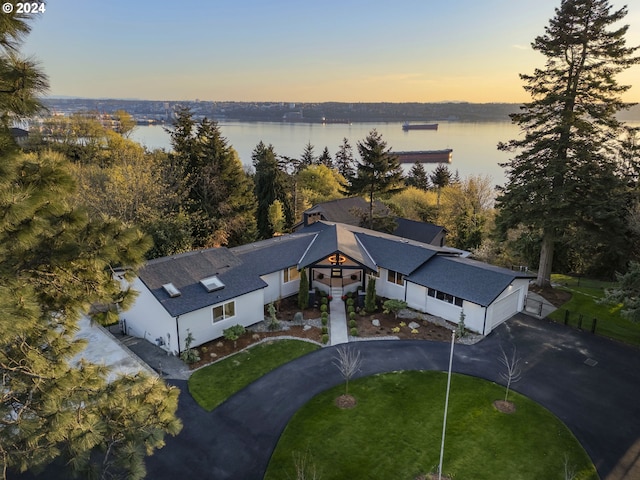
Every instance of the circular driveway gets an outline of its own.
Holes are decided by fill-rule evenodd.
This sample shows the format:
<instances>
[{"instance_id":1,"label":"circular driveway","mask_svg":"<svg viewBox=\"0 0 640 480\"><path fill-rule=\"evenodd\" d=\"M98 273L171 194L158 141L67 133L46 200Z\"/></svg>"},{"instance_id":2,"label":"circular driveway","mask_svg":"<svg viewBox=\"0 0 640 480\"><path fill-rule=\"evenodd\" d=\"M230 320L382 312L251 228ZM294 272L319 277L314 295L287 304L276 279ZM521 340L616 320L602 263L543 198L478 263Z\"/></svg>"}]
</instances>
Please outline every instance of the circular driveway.
<instances>
[{"instance_id":1,"label":"circular driveway","mask_svg":"<svg viewBox=\"0 0 640 480\"><path fill-rule=\"evenodd\" d=\"M522 360L523 376L513 389L533 399L550 410L568 426L589 454L603 480L640 478L640 350L584 332L575 331L561 325L520 314L502 325L480 343L471 346L455 345L453 371L500 383L501 366L498 360L501 344L508 352L515 345ZM189 396L186 381L171 381L182 389L178 414L184 423L184 430L176 437L168 437L166 446L147 459L148 478L262 479L272 453L281 433L294 413L316 394L344 382L333 362L335 347L327 347L289 363L266 375L232 397L212 412L206 412ZM350 342L349 347L359 349L363 361L359 377L400 370L447 370L450 343L419 341L381 341Z\"/></svg>"}]
</instances>

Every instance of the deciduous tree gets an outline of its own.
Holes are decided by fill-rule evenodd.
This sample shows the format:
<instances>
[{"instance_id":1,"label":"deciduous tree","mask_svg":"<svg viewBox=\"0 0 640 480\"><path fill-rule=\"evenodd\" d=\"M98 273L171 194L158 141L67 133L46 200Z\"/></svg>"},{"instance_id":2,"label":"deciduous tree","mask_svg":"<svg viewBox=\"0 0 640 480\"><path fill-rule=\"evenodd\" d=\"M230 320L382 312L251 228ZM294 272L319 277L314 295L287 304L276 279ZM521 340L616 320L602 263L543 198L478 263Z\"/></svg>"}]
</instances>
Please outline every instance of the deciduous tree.
<instances>
[{"instance_id":1,"label":"deciduous tree","mask_svg":"<svg viewBox=\"0 0 640 480\"><path fill-rule=\"evenodd\" d=\"M569 244L574 237L567 234L570 229L589 230L593 244L625 234L621 231L620 212L624 218L624 186L621 181L618 156L623 125L615 116L617 112L628 107L619 96L630 87L618 84L616 75L640 61L634 54L636 48L627 48L625 38L629 26L613 27L627 15L626 7L613 11L609 0L564 0L542 35L533 40L532 48L546 56L546 64L531 75L520 75L531 98L511 120L525 133L522 138L500 144L499 149L515 153L514 157L505 164L507 181L498 198L499 211L498 224L503 231L519 225L539 230L542 238L537 281L538 286L549 286L556 244L561 241Z\"/></svg>"}]
</instances>

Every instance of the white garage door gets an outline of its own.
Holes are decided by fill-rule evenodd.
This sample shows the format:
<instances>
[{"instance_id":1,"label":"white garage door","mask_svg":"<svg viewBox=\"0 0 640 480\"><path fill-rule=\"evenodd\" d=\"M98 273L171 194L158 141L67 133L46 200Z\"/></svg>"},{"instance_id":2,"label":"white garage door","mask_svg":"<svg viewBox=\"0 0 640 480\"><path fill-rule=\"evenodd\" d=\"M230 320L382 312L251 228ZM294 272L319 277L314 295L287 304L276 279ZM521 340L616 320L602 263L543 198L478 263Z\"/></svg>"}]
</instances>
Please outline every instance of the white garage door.
<instances>
[{"instance_id":1,"label":"white garage door","mask_svg":"<svg viewBox=\"0 0 640 480\"><path fill-rule=\"evenodd\" d=\"M518 305L518 301L520 290L516 290L493 305L490 331L498 325L514 315L517 311Z\"/></svg>"}]
</instances>

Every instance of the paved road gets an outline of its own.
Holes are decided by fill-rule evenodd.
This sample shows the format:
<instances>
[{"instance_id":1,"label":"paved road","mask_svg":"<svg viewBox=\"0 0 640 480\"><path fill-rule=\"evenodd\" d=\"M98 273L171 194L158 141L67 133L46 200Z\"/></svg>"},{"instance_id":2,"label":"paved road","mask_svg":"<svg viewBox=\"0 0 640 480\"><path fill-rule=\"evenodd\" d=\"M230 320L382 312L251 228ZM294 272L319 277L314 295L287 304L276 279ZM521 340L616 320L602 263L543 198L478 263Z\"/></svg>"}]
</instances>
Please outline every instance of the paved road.
<instances>
[{"instance_id":1,"label":"paved road","mask_svg":"<svg viewBox=\"0 0 640 480\"><path fill-rule=\"evenodd\" d=\"M523 361L523 378L513 389L537 401L555 414L570 428L589 454L603 480L640 479L640 350L543 320L521 314L502 325L476 346L456 345L453 367L455 371L499 382L500 365L497 360L502 344L508 349L515 345ZM190 397L185 380L169 380L182 389L178 413L184 423L184 430L176 437L168 437L166 447L147 459L148 479L170 479L181 478L250 480L262 478L280 434L293 414L315 395L342 382L342 378L332 363L336 348L328 347L307 355L270 373L232 397L212 412L206 412ZM449 342L403 341L374 341L350 343L349 348L359 348L363 359L361 376L398 370L447 370ZM40 478L55 479L58 473L48 469Z\"/></svg>"},{"instance_id":2,"label":"paved road","mask_svg":"<svg viewBox=\"0 0 640 480\"><path fill-rule=\"evenodd\" d=\"M481 343L472 346L456 345L454 371L498 382L500 368L497 360L501 344L508 348L515 344L524 363L523 378L514 388L551 410L572 430L593 460L603 480L640 478L638 450L640 441L640 350L546 321L520 315L500 327ZM342 382L340 374L332 364L334 348L325 348L277 369L251 385L209 414L201 409L187 393L186 382L174 381L183 390L179 408L185 427L178 437L168 439L166 447L148 460L149 478L261 479L280 434L293 414L315 395ZM359 349L363 358L362 376L397 370L447 370L449 343L410 341L375 341L351 343L350 347ZM598 363L593 366L586 364L587 359Z\"/></svg>"}]
</instances>

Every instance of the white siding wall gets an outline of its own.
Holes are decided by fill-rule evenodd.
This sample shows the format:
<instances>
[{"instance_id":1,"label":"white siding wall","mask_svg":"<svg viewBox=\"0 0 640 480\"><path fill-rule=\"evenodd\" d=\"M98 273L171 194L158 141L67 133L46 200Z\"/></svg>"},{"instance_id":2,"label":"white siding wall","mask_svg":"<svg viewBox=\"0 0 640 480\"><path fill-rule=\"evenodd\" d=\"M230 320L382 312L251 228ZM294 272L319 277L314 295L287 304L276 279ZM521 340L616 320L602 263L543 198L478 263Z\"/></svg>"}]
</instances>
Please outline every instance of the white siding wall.
<instances>
[{"instance_id":1,"label":"white siding wall","mask_svg":"<svg viewBox=\"0 0 640 480\"><path fill-rule=\"evenodd\" d=\"M386 269L380 268L380 276L376 280L376 292L378 295L386 298L404 300L405 298L405 286L394 283L388 281L388 270Z\"/></svg>"},{"instance_id":2,"label":"white siding wall","mask_svg":"<svg viewBox=\"0 0 640 480\"><path fill-rule=\"evenodd\" d=\"M407 303L409 307L422 312L426 312L427 290L425 287L416 284L411 282L407 282L407 292L406 290L407 298Z\"/></svg>"},{"instance_id":3,"label":"white siding wall","mask_svg":"<svg viewBox=\"0 0 640 480\"><path fill-rule=\"evenodd\" d=\"M139 292L139 294L133 306L128 310L120 314L120 318L125 321L128 336L129 335L145 339L155 344L157 338L162 337L165 343L163 347L169 351L177 352L178 347L175 320L156 299L139 278L136 278L132 284L132 288Z\"/></svg>"},{"instance_id":4,"label":"white siding wall","mask_svg":"<svg viewBox=\"0 0 640 480\"><path fill-rule=\"evenodd\" d=\"M299 278L284 284L284 271L278 271L259 277L269 285L264 292L264 304L266 305L279 299L288 297L298 293L300 282Z\"/></svg>"},{"instance_id":5,"label":"white siding wall","mask_svg":"<svg viewBox=\"0 0 640 480\"><path fill-rule=\"evenodd\" d=\"M263 290L259 290L240 296L235 299L235 316L224 320L213 323L213 307L224 304L225 302L182 315L178 319L180 330L180 335L181 351L185 348L184 342L187 335L187 328L192 333L194 340L191 346L194 347L223 336L223 330L237 324L247 327L260 321L264 320L264 304Z\"/></svg>"},{"instance_id":6,"label":"white siding wall","mask_svg":"<svg viewBox=\"0 0 640 480\"><path fill-rule=\"evenodd\" d=\"M293 295L298 293L300 284L300 279L298 278L290 282L284 283L284 272L279 272L281 280L281 298L285 298ZM308 271L307 273L307 279L308 277Z\"/></svg>"},{"instance_id":7,"label":"white siding wall","mask_svg":"<svg viewBox=\"0 0 640 480\"><path fill-rule=\"evenodd\" d=\"M455 324L459 323L460 313L464 309L465 317L465 325L467 329L475 332L482 333L483 329L485 308L472 302L464 301L462 307L427 296L427 288L407 281L407 303L409 307L425 313L441 317Z\"/></svg>"},{"instance_id":8,"label":"white siding wall","mask_svg":"<svg viewBox=\"0 0 640 480\"><path fill-rule=\"evenodd\" d=\"M480 305L467 301L463 301L463 308L465 315L465 328L477 333L483 333L485 313L486 308ZM458 315L458 319L454 322L458 324L459 318L459 312Z\"/></svg>"},{"instance_id":9,"label":"white siding wall","mask_svg":"<svg viewBox=\"0 0 640 480\"><path fill-rule=\"evenodd\" d=\"M273 273L259 277L268 284L268 287L264 289L264 298L265 304L269 304L271 302L275 302L280 296L280 287L282 275L282 272L273 272Z\"/></svg>"}]
</instances>

